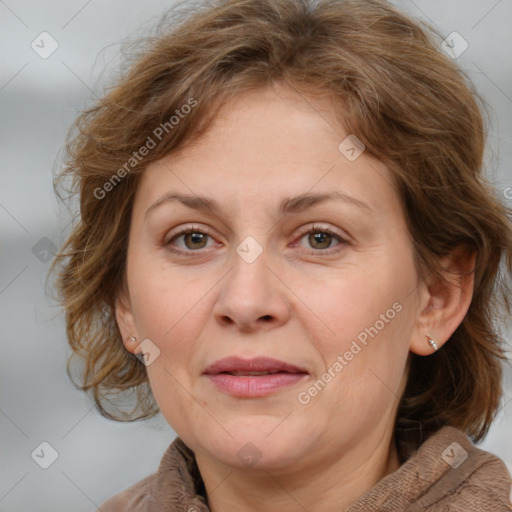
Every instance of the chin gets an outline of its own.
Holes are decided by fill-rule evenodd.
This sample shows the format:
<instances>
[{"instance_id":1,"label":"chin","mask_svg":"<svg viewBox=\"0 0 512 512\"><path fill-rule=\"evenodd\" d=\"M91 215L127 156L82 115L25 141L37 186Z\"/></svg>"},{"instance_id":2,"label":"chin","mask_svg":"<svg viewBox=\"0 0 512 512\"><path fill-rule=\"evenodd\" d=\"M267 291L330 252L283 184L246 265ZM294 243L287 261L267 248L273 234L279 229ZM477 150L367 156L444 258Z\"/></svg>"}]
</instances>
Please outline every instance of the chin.
<instances>
[{"instance_id":1,"label":"chin","mask_svg":"<svg viewBox=\"0 0 512 512\"><path fill-rule=\"evenodd\" d=\"M283 418L256 418L246 418L239 422L229 422L223 423L226 429L232 436L224 431L222 437L214 437L204 436L204 431L195 439L202 450L223 464L242 469L277 471L289 467L296 467L297 461L302 460L306 454L307 449L306 440L310 442L311 436L305 436L305 428L292 424L289 419L284 420L283 424L279 425ZM286 421L290 421L289 425L283 426Z\"/></svg>"}]
</instances>

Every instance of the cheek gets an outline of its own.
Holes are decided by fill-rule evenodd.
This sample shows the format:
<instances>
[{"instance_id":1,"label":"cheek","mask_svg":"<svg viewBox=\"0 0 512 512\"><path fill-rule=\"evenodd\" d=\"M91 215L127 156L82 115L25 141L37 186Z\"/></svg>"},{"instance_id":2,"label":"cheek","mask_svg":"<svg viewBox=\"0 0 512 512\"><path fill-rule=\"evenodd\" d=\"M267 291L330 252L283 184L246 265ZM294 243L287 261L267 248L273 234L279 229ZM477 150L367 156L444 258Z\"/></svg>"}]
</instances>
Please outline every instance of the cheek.
<instances>
[{"instance_id":1,"label":"cheek","mask_svg":"<svg viewBox=\"0 0 512 512\"><path fill-rule=\"evenodd\" d=\"M194 283L179 276L174 272L154 264L143 272L133 272L129 277L130 290L137 331L141 339L149 339L155 346L154 350L158 355L154 362L146 367L149 380L153 393L163 415L174 430L182 431L187 426L180 423L184 420L183 409L190 411L187 417L192 415L197 406L191 401L191 395L185 391L192 388L194 369L193 363L194 355L197 351L197 341L200 337L201 326L204 321L206 297L209 288L202 279Z\"/></svg>"},{"instance_id":2,"label":"cheek","mask_svg":"<svg viewBox=\"0 0 512 512\"><path fill-rule=\"evenodd\" d=\"M162 414L171 427L182 435L191 429L191 425L204 423L204 412L207 407L199 404L201 398L195 399L192 392L197 365L194 361L199 349L198 342L210 308L208 292L212 286L203 279L191 280L168 270L160 268L154 265L152 270L132 276L131 288L133 299L133 308L136 313L137 329L140 335L151 340L160 352L157 360L146 368L153 393Z\"/></svg>"},{"instance_id":3,"label":"cheek","mask_svg":"<svg viewBox=\"0 0 512 512\"><path fill-rule=\"evenodd\" d=\"M390 274L384 272L374 275L367 272L352 270L345 275L337 277L333 276L325 278L322 282L316 282L314 287L304 288L301 293L308 298L308 304L312 305L311 309L314 314L316 329L316 335L311 336L317 340L321 340L321 351L330 353L335 358L341 352L348 350L353 340L359 340L362 344L378 335L384 335L390 332L392 324L397 324L403 310L404 286Z\"/></svg>"},{"instance_id":4,"label":"cheek","mask_svg":"<svg viewBox=\"0 0 512 512\"><path fill-rule=\"evenodd\" d=\"M141 335L154 341L163 350L174 340L192 339L194 333L189 330L195 326L200 329L200 322L190 323L190 317L200 315L201 305L212 286L204 276L191 277L191 274L174 266L156 261L154 257L145 261L143 257L134 256L133 261L132 271L129 275L130 291L138 329Z\"/></svg>"},{"instance_id":5,"label":"cheek","mask_svg":"<svg viewBox=\"0 0 512 512\"><path fill-rule=\"evenodd\" d=\"M315 328L310 330L310 338L315 343L317 352L321 355L324 367L316 378L327 382L331 392L323 393L320 401L329 407L340 406L356 415L373 414L386 408L397 399L394 393L399 393L407 359L409 340L414 324L413 290L416 276L413 265L396 266L383 264L377 267L381 270L373 273L368 269L357 270L353 269L340 279L326 279L321 287L309 292L308 298L315 307L315 311L321 321L315 321Z\"/></svg>"}]
</instances>

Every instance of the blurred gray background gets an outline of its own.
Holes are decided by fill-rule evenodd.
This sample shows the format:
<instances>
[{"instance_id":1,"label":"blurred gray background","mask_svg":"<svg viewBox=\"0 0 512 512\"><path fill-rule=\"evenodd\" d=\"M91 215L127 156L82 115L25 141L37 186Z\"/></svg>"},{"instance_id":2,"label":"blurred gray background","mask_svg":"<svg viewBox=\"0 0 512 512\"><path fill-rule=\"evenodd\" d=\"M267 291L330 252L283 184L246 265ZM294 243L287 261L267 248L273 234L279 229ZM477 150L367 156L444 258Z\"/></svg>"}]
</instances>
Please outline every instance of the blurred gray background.
<instances>
[{"instance_id":1,"label":"blurred gray background","mask_svg":"<svg viewBox=\"0 0 512 512\"><path fill-rule=\"evenodd\" d=\"M0 103L1 178L0 199L1 243L0 294L1 328L0 444L2 461L0 468L0 512L92 511L107 498L156 470L162 454L176 435L160 416L145 422L122 424L101 418L87 398L73 387L64 369L68 353L63 317L45 295L44 282L53 250L63 242L70 216L58 203L52 190L52 174L60 165L59 154L67 131L78 111L85 108L100 92L119 62L119 46L127 36L142 36L174 2L161 0L88 0L48 1L0 0ZM512 0L493 0L395 0L407 12L434 25L453 48L453 56L468 73L493 110L487 158L488 174L502 200L512 205L512 74L510 56L512 45ZM512 371L505 368L505 395L500 413L482 447L500 456L512 471Z\"/></svg>"}]
</instances>

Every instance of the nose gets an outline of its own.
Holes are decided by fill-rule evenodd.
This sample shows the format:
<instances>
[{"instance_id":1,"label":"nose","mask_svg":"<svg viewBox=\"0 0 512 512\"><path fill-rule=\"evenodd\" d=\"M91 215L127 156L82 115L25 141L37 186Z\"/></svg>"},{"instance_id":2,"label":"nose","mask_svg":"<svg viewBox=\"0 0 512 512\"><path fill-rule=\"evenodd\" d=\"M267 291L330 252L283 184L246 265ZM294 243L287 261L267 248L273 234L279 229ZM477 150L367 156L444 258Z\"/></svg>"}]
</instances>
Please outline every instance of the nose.
<instances>
[{"instance_id":1,"label":"nose","mask_svg":"<svg viewBox=\"0 0 512 512\"><path fill-rule=\"evenodd\" d=\"M246 333L264 329L271 329L283 325L290 318L290 303L287 297L287 288L276 272L269 267L264 251L254 262L248 263L236 253L233 256L233 267L221 282L222 286L213 309L213 313L217 322L223 327L230 328Z\"/></svg>"}]
</instances>

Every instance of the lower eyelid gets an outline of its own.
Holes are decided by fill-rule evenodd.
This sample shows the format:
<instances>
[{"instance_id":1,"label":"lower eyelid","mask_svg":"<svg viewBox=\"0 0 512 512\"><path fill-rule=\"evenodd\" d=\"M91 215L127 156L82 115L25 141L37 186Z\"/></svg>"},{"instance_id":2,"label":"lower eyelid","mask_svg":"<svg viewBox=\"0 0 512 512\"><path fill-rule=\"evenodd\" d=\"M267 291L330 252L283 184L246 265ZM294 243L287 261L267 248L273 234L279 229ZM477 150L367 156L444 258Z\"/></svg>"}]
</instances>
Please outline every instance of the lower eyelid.
<instances>
[{"instance_id":1,"label":"lower eyelid","mask_svg":"<svg viewBox=\"0 0 512 512\"><path fill-rule=\"evenodd\" d=\"M190 250L177 248L173 246L172 242L183 236L192 233L198 233L206 235L211 240L215 242L216 240L214 236L204 228L199 226L191 226L189 225L180 232L171 235L168 239L163 241L162 245L166 247L173 252L177 254L185 254L190 255L201 254L220 244L215 244L196 250ZM297 246L304 237L311 233L327 233L339 242L335 245L324 249L303 248L311 254L326 254L330 252L336 252L336 247L349 244L348 240L339 234L328 228L322 226L315 225L311 226L296 237L293 246Z\"/></svg>"},{"instance_id":2,"label":"lower eyelid","mask_svg":"<svg viewBox=\"0 0 512 512\"><path fill-rule=\"evenodd\" d=\"M349 242L339 235L338 235L327 230L311 230L299 236L294 243L294 246L297 246L303 238L311 232L318 232L327 233L331 235L338 243L333 246L324 249L320 249L308 248L304 247L305 250L311 253L319 254L331 252L336 252L336 248L340 246L347 245Z\"/></svg>"},{"instance_id":3,"label":"lower eyelid","mask_svg":"<svg viewBox=\"0 0 512 512\"><path fill-rule=\"evenodd\" d=\"M188 230L183 232L182 232L172 235L166 242L164 239L163 245L168 246L170 246L172 242L174 242L181 237L182 237L188 234L194 233L198 233L203 234L207 236L209 240L215 241L215 238L210 234L206 232L199 230ZM190 250L188 251L184 251L187 252L199 252L199 250L195 251Z\"/></svg>"}]
</instances>

